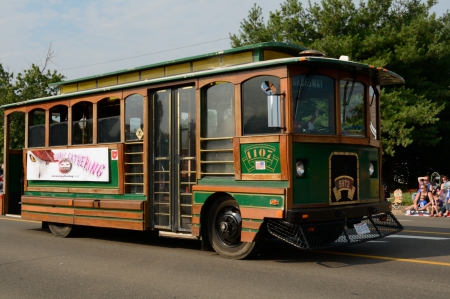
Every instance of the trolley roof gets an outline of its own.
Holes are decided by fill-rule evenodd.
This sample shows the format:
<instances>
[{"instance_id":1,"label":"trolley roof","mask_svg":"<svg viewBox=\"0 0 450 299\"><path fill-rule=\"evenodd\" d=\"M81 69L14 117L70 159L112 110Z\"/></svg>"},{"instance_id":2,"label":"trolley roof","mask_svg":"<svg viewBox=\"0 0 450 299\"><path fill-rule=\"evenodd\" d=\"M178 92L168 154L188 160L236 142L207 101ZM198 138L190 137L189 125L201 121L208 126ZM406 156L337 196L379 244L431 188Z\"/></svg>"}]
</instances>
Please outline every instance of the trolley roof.
<instances>
[{"instance_id":1,"label":"trolley roof","mask_svg":"<svg viewBox=\"0 0 450 299\"><path fill-rule=\"evenodd\" d=\"M345 70L355 74L368 75L381 85L403 84L404 80L401 76L386 69L361 63L325 57L307 56L300 56L299 52L306 50L306 48L291 44L283 43L270 42L262 43L185 58L148 65L76 79L53 83L48 86L59 88L59 94L52 96L18 102L1 106L0 109L4 109L31 104L103 92L157 83L173 81L197 77L209 76L217 74L279 65L292 64L304 65L309 67L332 68Z\"/></svg>"}]
</instances>

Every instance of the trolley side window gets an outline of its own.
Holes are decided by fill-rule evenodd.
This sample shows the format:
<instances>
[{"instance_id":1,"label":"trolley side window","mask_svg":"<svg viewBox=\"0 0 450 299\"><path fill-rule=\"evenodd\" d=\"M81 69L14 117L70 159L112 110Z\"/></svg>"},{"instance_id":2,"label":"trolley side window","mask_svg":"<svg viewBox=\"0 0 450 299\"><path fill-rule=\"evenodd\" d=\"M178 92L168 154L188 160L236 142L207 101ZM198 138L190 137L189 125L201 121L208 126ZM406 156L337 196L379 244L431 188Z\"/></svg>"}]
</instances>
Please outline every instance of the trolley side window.
<instances>
[{"instance_id":1,"label":"trolley side window","mask_svg":"<svg viewBox=\"0 0 450 299\"><path fill-rule=\"evenodd\" d=\"M226 82L216 82L203 89L202 95L201 120L202 127L201 137L201 156L202 170L203 174L223 176L224 175L234 176L233 148L232 139L235 131L234 108L234 84Z\"/></svg>"},{"instance_id":2,"label":"trolley side window","mask_svg":"<svg viewBox=\"0 0 450 299\"><path fill-rule=\"evenodd\" d=\"M341 116L341 129L342 135L357 137L365 137L364 98L365 92L363 84L351 79L344 79L340 81L340 94Z\"/></svg>"},{"instance_id":3,"label":"trolley side window","mask_svg":"<svg viewBox=\"0 0 450 299\"><path fill-rule=\"evenodd\" d=\"M81 144L93 144L93 104L89 102L81 102L72 106L72 144L76 145Z\"/></svg>"},{"instance_id":4,"label":"trolley side window","mask_svg":"<svg viewBox=\"0 0 450 299\"><path fill-rule=\"evenodd\" d=\"M142 137L141 132L143 135L143 95L135 94L130 96L125 99L125 137L126 141L133 141L140 140Z\"/></svg>"},{"instance_id":5,"label":"trolley side window","mask_svg":"<svg viewBox=\"0 0 450 299\"><path fill-rule=\"evenodd\" d=\"M120 99L113 97L109 97L102 100L98 102L98 143L111 143L120 142L120 133L121 135L120 126Z\"/></svg>"},{"instance_id":6,"label":"trolley side window","mask_svg":"<svg viewBox=\"0 0 450 299\"><path fill-rule=\"evenodd\" d=\"M49 130L50 136L50 146L59 146L68 144L68 124L67 126L68 118L68 107L61 105L50 108L50 126Z\"/></svg>"},{"instance_id":7,"label":"trolley side window","mask_svg":"<svg viewBox=\"0 0 450 299\"><path fill-rule=\"evenodd\" d=\"M41 109L35 109L28 114L29 121L28 134L28 147L45 147L45 110Z\"/></svg>"},{"instance_id":8,"label":"trolley side window","mask_svg":"<svg viewBox=\"0 0 450 299\"><path fill-rule=\"evenodd\" d=\"M242 113L243 135L262 134L275 134L280 133L280 129L271 127L268 126L268 118L267 95L280 93L280 79L273 76L258 76L247 81L242 84Z\"/></svg>"},{"instance_id":9,"label":"trolley side window","mask_svg":"<svg viewBox=\"0 0 450 299\"><path fill-rule=\"evenodd\" d=\"M294 121L294 132L302 134L313 134L336 135L335 116L335 93L334 80L328 76L313 74L304 74L293 77L292 90Z\"/></svg>"}]
</instances>

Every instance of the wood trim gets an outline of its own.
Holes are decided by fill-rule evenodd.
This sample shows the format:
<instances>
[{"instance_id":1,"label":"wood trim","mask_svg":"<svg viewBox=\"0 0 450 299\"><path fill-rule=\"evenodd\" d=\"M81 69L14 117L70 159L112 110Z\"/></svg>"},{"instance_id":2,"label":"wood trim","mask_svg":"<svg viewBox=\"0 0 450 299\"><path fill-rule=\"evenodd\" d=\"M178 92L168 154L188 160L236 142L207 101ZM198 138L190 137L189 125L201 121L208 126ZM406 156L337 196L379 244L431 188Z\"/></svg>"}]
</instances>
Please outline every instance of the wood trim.
<instances>
[{"instance_id":1,"label":"wood trim","mask_svg":"<svg viewBox=\"0 0 450 299\"><path fill-rule=\"evenodd\" d=\"M295 134L297 135L292 135L292 142L315 143L336 143L336 144L340 143L347 144L368 145L380 147L376 145L380 141L374 140L370 140L372 139L366 137L362 138L351 137L345 136L333 136L305 135L301 135ZM374 141L374 143L370 142Z\"/></svg>"},{"instance_id":2,"label":"wood trim","mask_svg":"<svg viewBox=\"0 0 450 299\"><path fill-rule=\"evenodd\" d=\"M144 97L148 96L147 95L148 86L144 86L144 87L135 88L131 89L127 89L123 90L122 97L123 95L123 99L127 98L129 96L134 94L138 94Z\"/></svg>"},{"instance_id":3,"label":"wood trim","mask_svg":"<svg viewBox=\"0 0 450 299\"><path fill-rule=\"evenodd\" d=\"M72 106L80 102L86 101L95 104L101 100L108 97L115 97L121 99L122 93L121 89L120 91L116 91L103 93L91 95L87 95L74 98L70 98L70 105ZM96 114L94 117L95 118Z\"/></svg>"},{"instance_id":4,"label":"wood trim","mask_svg":"<svg viewBox=\"0 0 450 299\"><path fill-rule=\"evenodd\" d=\"M234 160L235 176L235 180L241 180L242 178L242 168L241 163L240 148L239 137L234 137L232 141L233 143L233 156Z\"/></svg>"},{"instance_id":5,"label":"wood trim","mask_svg":"<svg viewBox=\"0 0 450 299\"><path fill-rule=\"evenodd\" d=\"M138 210L143 211L144 205L144 201L125 201L105 200L100 200L100 208L105 209L111 209L132 210Z\"/></svg>"},{"instance_id":6,"label":"wood trim","mask_svg":"<svg viewBox=\"0 0 450 299\"><path fill-rule=\"evenodd\" d=\"M200 224L200 217L193 216L192 218L192 222L190 223L195 224Z\"/></svg>"},{"instance_id":7,"label":"wood trim","mask_svg":"<svg viewBox=\"0 0 450 299\"><path fill-rule=\"evenodd\" d=\"M281 135L279 145L280 149L281 179L282 180L287 180L289 179L288 166L290 162L289 157L289 149L287 141L288 139L286 135Z\"/></svg>"},{"instance_id":8,"label":"wood trim","mask_svg":"<svg viewBox=\"0 0 450 299\"><path fill-rule=\"evenodd\" d=\"M281 98L281 108L282 106L281 121L282 127L285 127L281 129L282 134L287 132L287 123L289 119L290 119L289 114L291 110L291 102L287 100L287 95L291 94L290 90L289 92L288 78L286 77L287 78L280 79L280 93L283 93L283 96Z\"/></svg>"},{"instance_id":9,"label":"wood trim","mask_svg":"<svg viewBox=\"0 0 450 299\"><path fill-rule=\"evenodd\" d=\"M264 222L247 221L243 220L242 223L242 228L255 229L259 230L261 226L261 224Z\"/></svg>"},{"instance_id":10,"label":"wood trim","mask_svg":"<svg viewBox=\"0 0 450 299\"><path fill-rule=\"evenodd\" d=\"M108 217L115 218L128 219L143 220L144 218L144 214L142 213L138 213L119 211L97 210L92 210L76 209L74 212L75 216L80 216L101 217Z\"/></svg>"},{"instance_id":11,"label":"wood trim","mask_svg":"<svg viewBox=\"0 0 450 299\"><path fill-rule=\"evenodd\" d=\"M59 215L46 214L30 213L24 210L21 214L21 218L24 220L28 220L41 221L59 223L70 224L74 224L74 219L72 215L65 216Z\"/></svg>"},{"instance_id":12,"label":"wood trim","mask_svg":"<svg viewBox=\"0 0 450 299\"><path fill-rule=\"evenodd\" d=\"M282 175L280 174L242 174L242 180L280 180L282 179Z\"/></svg>"},{"instance_id":13,"label":"wood trim","mask_svg":"<svg viewBox=\"0 0 450 299\"><path fill-rule=\"evenodd\" d=\"M50 121L50 110L45 110L45 143L45 147L49 147L50 136L50 125L49 127Z\"/></svg>"},{"instance_id":14,"label":"wood trim","mask_svg":"<svg viewBox=\"0 0 450 299\"><path fill-rule=\"evenodd\" d=\"M25 134L24 147L27 148L28 148L29 140L29 115L27 112L25 115ZM4 138L5 142L8 140L8 143L9 141L9 137L8 135L8 139L6 137ZM5 147L5 151L7 149L6 145ZM6 125L6 121L4 124ZM10 125L8 122L8 126Z\"/></svg>"},{"instance_id":15,"label":"wood trim","mask_svg":"<svg viewBox=\"0 0 450 299\"><path fill-rule=\"evenodd\" d=\"M235 132L234 136L242 136L242 111L241 106L242 108L241 101L242 101L241 96L241 84L239 83L234 85L234 114Z\"/></svg>"},{"instance_id":16,"label":"wood trim","mask_svg":"<svg viewBox=\"0 0 450 299\"><path fill-rule=\"evenodd\" d=\"M374 147L381 147L381 142L378 140L376 140L370 139L370 145Z\"/></svg>"},{"instance_id":17,"label":"wood trim","mask_svg":"<svg viewBox=\"0 0 450 299\"><path fill-rule=\"evenodd\" d=\"M92 208L94 205L94 199L74 199L73 202L73 206L76 207Z\"/></svg>"},{"instance_id":18,"label":"wood trim","mask_svg":"<svg viewBox=\"0 0 450 299\"><path fill-rule=\"evenodd\" d=\"M200 235L200 227L194 226L192 227L191 228L191 234L194 236L199 237Z\"/></svg>"},{"instance_id":19,"label":"wood trim","mask_svg":"<svg viewBox=\"0 0 450 299\"><path fill-rule=\"evenodd\" d=\"M151 103L148 101L147 90L145 90L145 94L143 97L143 116L144 120L143 124L144 128L143 147L144 152L143 157L144 184L143 191L144 195L148 197L150 196L149 184L147 183L151 181L150 176L149 168L150 154L150 128L151 124L150 120L152 119L150 113L150 107ZM123 161L125 162L124 152L123 154Z\"/></svg>"},{"instance_id":20,"label":"wood trim","mask_svg":"<svg viewBox=\"0 0 450 299\"><path fill-rule=\"evenodd\" d=\"M72 130L73 126L72 121L72 108L70 105L68 108L68 118L67 122L68 128L68 136L67 145L72 145Z\"/></svg>"},{"instance_id":21,"label":"wood trim","mask_svg":"<svg viewBox=\"0 0 450 299\"><path fill-rule=\"evenodd\" d=\"M197 85L196 96L196 133L197 137L196 140L196 175L197 180L201 179L202 168L201 167L201 155L200 150L201 144L200 137L202 133L201 128L201 123L202 119L201 112L201 90L197 87L200 85Z\"/></svg>"},{"instance_id":22,"label":"wood trim","mask_svg":"<svg viewBox=\"0 0 450 299\"><path fill-rule=\"evenodd\" d=\"M63 100L58 100L46 103L42 102L34 104L27 105L26 107L26 111L29 112L37 108L42 109L47 111L56 106L60 105L68 107L70 105L70 101L67 99L61 99Z\"/></svg>"},{"instance_id":23,"label":"wood trim","mask_svg":"<svg viewBox=\"0 0 450 299\"><path fill-rule=\"evenodd\" d=\"M120 190L116 188L114 189L105 189L87 188L70 188L65 192L74 193L79 193L98 194L109 194L113 195L120 194L119 191Z\"/></svg>"},{"instance_id":24,"label":"wood trim","mask_svg":"<svg viewBox=\"0 0 450 299\"><path fill-rule=\"evenodd\" d=\"M58 214L62 214L73 215L74 213L74 209L72 208L63 208L46 206L26 205L22 205L22 211L35 212L49 213Z\"/></svg>"},{"instance_id":25,"label":"wood trim","mask_svg":"<svg viewBox=\"0 0 450 299\"><path fill-rule=\"evenodd\" d=\"M73 206L73 199L67 198L63 198L43 197L35 197L25 196L25 195L21 197L21 200L22 204L39 204L43 205L62 206Z\"/></svg>"},{"instance_id":26,"label":"wood trim","mask_svg":"<svg viewBox=\"0 0 450 299\"><path fill-rule=\"evenodd\" d=\"M15 112L21 112L26 114L27 113L27 109L26 106L21 106L23 107L18 107L6 108L4 114L6 116L7 116Z\"/></svg>"},{"instance_id":27,"label":"wood trim","mask_svg":"<svg viewBox=\"0 0 450 299\"><path fill-rule=\"evenodd\" d=\"M266 135L262 136L250 136L234 137L239 140L239 144L245 144L260 143L275 142L279 142L280 140L280 135Z\"/></svg>"},{"instance_id":28,"label":"wood trim","mask_svg":"<svg viewBox=\"0 0 450 299\"><path fill-rule=\"evenodd\" d=\"M73 221L75 225L81 225L99 227L115 228L124 229L137 230L141 231L144 230L144 222L140 221L115 220L106 219L90 218L79 217L75 216Z\"/></svg>"},{"instance_id":29,"label":"wood trim","mask_svg":"<svg viewBox=\"0 0 450 299\"><path fill-rule=\"evenodd\" d=\"M285 195L285 189L281 188L256 187L229 186L222 186L200 185L194 185L192 189L195 191L204 191L215 192L238 193L243 193L262 194Z\"/></svg>"},{"instance_id":30,"label":"wood trim","mask_svg":"<svg viewBox=\"0 0 450 299\"><path fill-rule=\"evenodd\" d=\"M6 214L6 211L4 211L3 204L3 196L5 195L1 194L0 195L0 215L2 215Z\"/></svg>"},{"instance_id":31,"label":"wood trim","mask_svg":"<svg viewBox=\"0 0 450 299\"><path fill-rule=\"evenodd\" d=\"M92 106L93 110L93 144L97 144L98 142L98 105L96 101Z\"/></svg>"},{"instance_id":32,"label":"wood trim","mask_svg":"<svg viewBox=\"0 0 450 299\"><path fill-rule=\"evenodd\" d=\"M283 216L283 210L277 209L257 208L240 207L241 215L242 218L253 219L258 219L262 220L265 218L274 218L281 219Z\"/></svg>"},{"instance_id":33,"label":"wood trim","mask_svg":"<svg viewBox=\"0 0 450 299\"><path fill-rule=\"evenodd\" d=\"M24 191L28 191L28 187L27 172L27 150L23 150L22 153L23 177L23 183Z\"/></svg>"},{"instance_id":34,"label":"wood trim","mask_svg":"<svg viewBox=\"0 0 450 299\"><path fill-rule=\"evenodd\" d=\"M118 194L124 194L125 192L125 174L124 176L125 170L125 162L124 145L122 144L118 144L117 148L119 157L118 164Z\"/></svg>"},{"instance_id":35,"label":"wood trim","mask_svg":"<svg viewBox=\"0 0 450 299\"><path fill-rule=\"evenodd\" d=\"M199 204L193 204L192 207L192 214L201 214L201 212L203 205Z\"/></svg>"},{"instance_id":36,"label":"wood trim","mask_svg":"<svg viewBox=\"0 0 450 299\"><path fill-rule=\"evenodd\" d=\"M233 84L239 84L254 77L263 76L275 76L281 78L287 77L287 66L275 66L269 68L248 70L244 71L236 72L233 74L224 74L214 75L209 77L201 78L199 80L199 88L201 88L208 84L213 83L219 81L224 81L229 82Z\"/></svg>"},{"instance_id":37,"label":"wood trim","mask_svg":"<svg viewBox=\"0 0 450 299\"><path fill-rule=\"evenodd\" d=\"M256 232L252 232L242 231L241 234L241 242L253 242L255 239L257 234Z\"/></svg>"},{"instance_id":38,"label":"wood trim","mask_svg":"<svg viewBox=\"0 0 450 299\"><path fill-rule=\"evenodd\" d=\"M120 100L120 131L121 129L120 136L120 142L123 143L125 142L125 101L123 98L123 93Z\"/></svg>"}]
</instances>

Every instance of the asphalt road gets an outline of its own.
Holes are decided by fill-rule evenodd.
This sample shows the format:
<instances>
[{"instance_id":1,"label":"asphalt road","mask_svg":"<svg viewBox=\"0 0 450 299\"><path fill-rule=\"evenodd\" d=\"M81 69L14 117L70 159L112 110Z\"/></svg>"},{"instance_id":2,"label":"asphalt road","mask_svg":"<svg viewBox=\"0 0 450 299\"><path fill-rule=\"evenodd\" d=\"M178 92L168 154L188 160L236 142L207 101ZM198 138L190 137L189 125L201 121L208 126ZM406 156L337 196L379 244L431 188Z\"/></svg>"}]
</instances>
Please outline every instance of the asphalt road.
<instances>
[{"instance_id":1,"label":"asphalt road","mask_svg":"<svg viewBox=\"0 0 450 299\"><path fill-rule=\"evenodd\" d=\"M450 293L450 219L406 216L398 216L406 230L400 234L376 241L331 250L307 252L298 250L276 239L269 240L262 253L252 260L237 261L225 259L210 251L201 251L199 241L151 237L144 233L105 229L84 229L77 238L57 238L46 230L42 230L40 223L0 216L0 298L207 298L437 298L447 298Z\"/></svg>"}]
</instances>

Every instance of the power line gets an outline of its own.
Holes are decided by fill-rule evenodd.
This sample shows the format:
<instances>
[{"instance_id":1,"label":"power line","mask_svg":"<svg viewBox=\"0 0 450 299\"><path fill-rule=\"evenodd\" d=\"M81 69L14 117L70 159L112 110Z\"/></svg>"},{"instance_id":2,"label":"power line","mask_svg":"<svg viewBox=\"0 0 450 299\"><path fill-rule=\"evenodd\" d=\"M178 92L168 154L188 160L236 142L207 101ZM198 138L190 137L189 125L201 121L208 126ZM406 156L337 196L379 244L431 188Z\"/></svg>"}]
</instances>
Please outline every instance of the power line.
<instances>
[{"instance_id":1,"label":"power line","mask_svg":"<svg viewBox=\"0 0 450 299\"><path fill-rule=\"evenodd\" d=\"M86 65L75 67L74 67L58 70L61 71L76 69L81 68L98 65L114 62L126 60L140 57L152 55L160 53L172 51L191 47L197 46L199 45L211 43L224 40L229 39L229 37L225 38L223 38L206 42L190 45L164 50L159 51L140 55L124 58L108 61L97 63Z\"/></svg>"}]
</instances>

